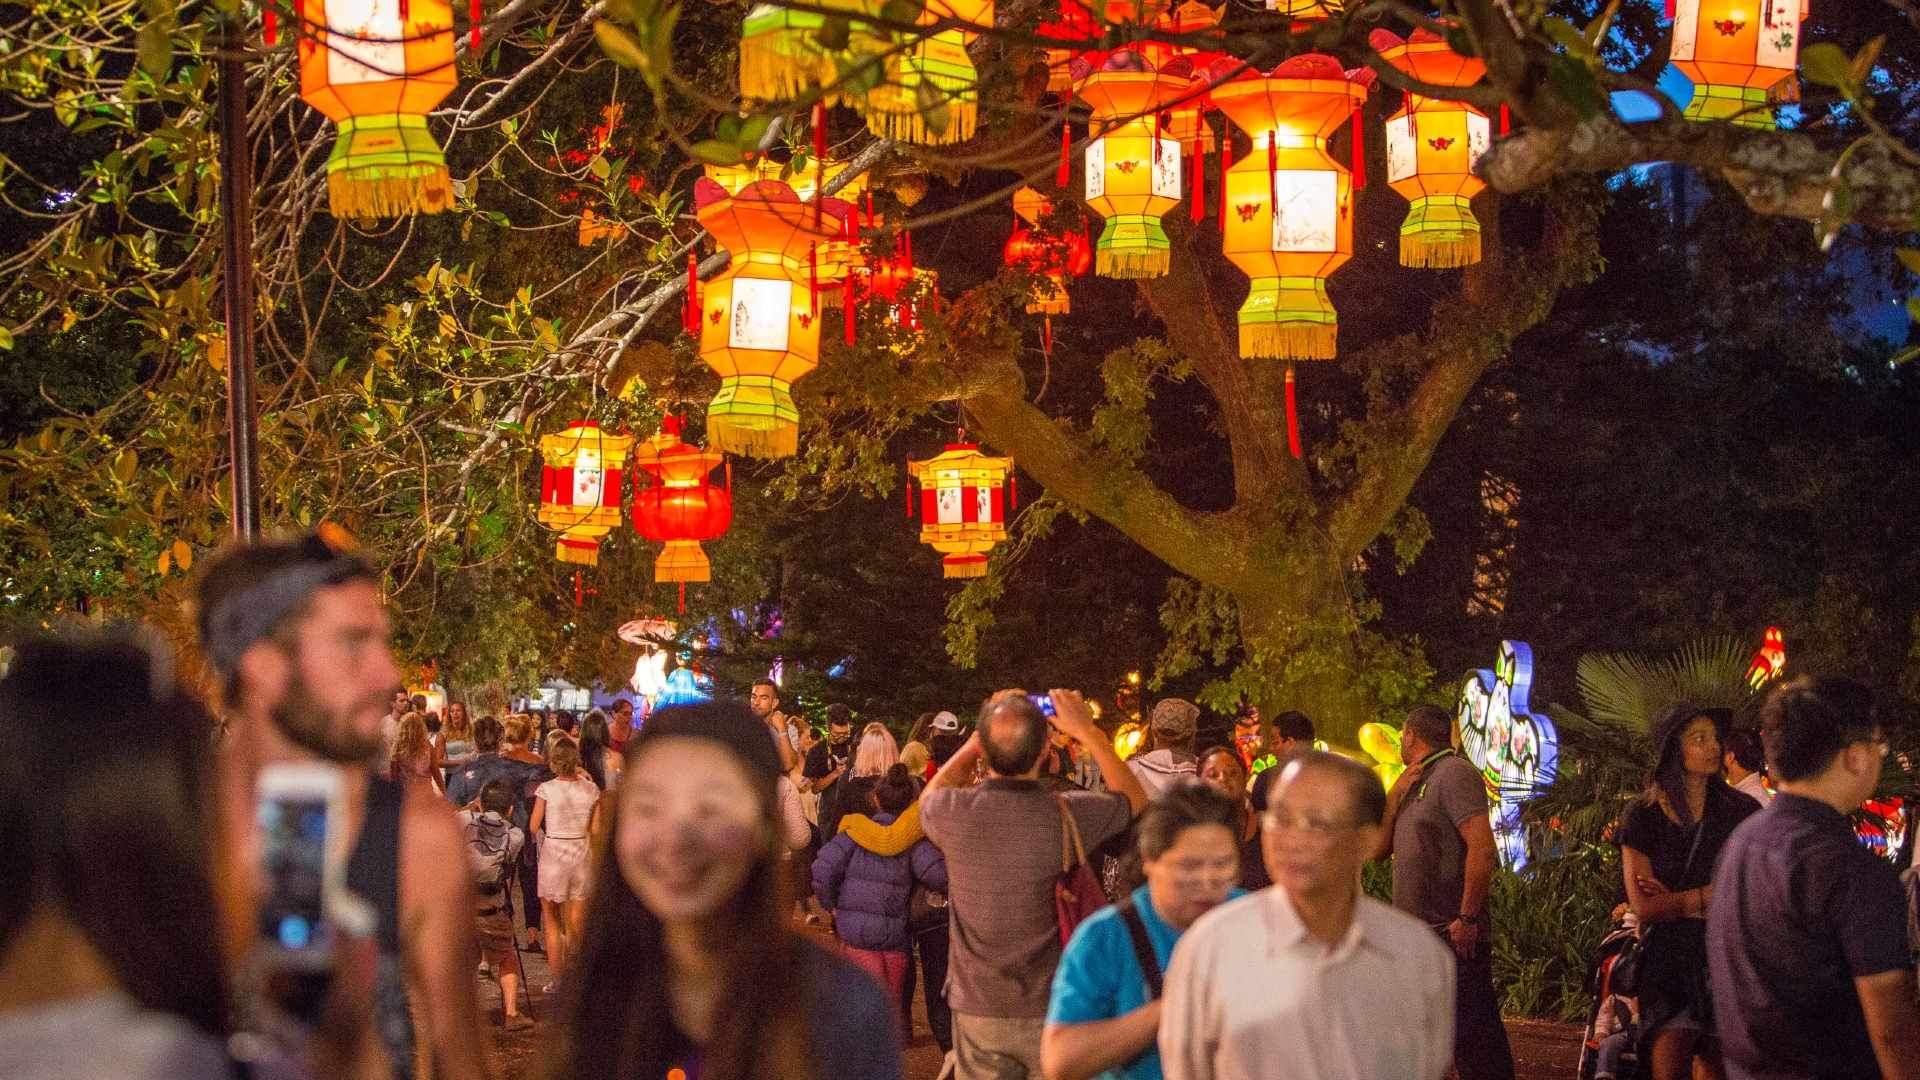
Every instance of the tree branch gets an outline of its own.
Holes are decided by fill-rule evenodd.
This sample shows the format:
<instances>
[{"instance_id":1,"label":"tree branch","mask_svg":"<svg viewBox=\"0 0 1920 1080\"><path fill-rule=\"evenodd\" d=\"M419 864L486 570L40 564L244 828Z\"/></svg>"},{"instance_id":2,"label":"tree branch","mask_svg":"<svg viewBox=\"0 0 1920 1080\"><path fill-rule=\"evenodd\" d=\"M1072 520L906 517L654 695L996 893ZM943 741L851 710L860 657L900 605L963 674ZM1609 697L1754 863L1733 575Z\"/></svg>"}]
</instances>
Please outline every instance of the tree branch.
<instances>
[{"instance_id":1,"label":"tree branch","mask_svg":"<svg viewBox=\"0 0 1920 1080\"><path fill-rule=\"evenodd\" d=\"M1719 174L1739 192L1753 211L1763 214L1819 220L1841 153L1820 147L1810 135L1795 131L1770 131L1673 119L1628 125L1604 114L1566 129L1530 128L1496 142L1478 162L1477 171L1497 190L1510 193L1534 189L1563 174L1607 174L1638 164L1670 160ZM1852 220L1873 228L1911 230L1920 212L1920 172L1877 142L1868 142L1846 158L1840 174L1854 199Z\"/></svg>"}]
</instances>

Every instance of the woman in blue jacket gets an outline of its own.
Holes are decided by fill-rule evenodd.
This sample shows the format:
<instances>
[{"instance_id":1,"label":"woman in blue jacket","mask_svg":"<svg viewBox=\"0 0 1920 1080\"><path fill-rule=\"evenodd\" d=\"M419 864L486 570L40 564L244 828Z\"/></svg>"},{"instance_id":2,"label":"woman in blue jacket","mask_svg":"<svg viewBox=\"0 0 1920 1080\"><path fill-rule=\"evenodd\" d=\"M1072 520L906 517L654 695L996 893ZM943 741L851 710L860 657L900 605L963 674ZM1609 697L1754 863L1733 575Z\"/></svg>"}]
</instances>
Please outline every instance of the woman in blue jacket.
<instances>
[{"instance_id":1,"label":"woman in blue jacket","mask_svg":"<svg viewBox=\"0 0 1920 1080\"><path fill-rule=\"evenodd\" d=\"M904 1005L912 944L909 922L909 897L916 883L943 893L948 889L947 869L941 852L922 834L903 850L895 838L875 839L878 831L853 825L854 819L869 815L874 826L891 826L913 802L918 792L904 765L893 765L872 789L868 815L850 815L813 864L814 893L834 917L834 926L848 959L875 976L889 989L893 1000ZM907 1031L907 1017L902 1015L902 1032Z\"/></svg>"}]
</instances>

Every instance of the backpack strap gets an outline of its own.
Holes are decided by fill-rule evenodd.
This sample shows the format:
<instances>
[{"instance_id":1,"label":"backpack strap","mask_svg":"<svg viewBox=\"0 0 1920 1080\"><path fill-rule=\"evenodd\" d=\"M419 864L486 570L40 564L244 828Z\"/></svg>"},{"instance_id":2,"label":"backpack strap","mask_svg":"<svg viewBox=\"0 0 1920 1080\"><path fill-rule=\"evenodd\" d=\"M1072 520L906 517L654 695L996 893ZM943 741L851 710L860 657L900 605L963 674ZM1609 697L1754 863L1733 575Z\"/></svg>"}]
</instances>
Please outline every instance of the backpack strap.
<instances>
[{"instance_id":1,"label":"backpack strap","mask_svg":"<svg viewBox=\"0 0 1920 1080\"><path fill-rule=\"evenodd\" d=\"M1127 930L1133 951L1149 989L1149 1001L1157 1000L1162 996L1164 988L1164 974L1159 963L1143 920L1132 897L1129 893L1115 906Z\"/></svg>"}]
</instances>

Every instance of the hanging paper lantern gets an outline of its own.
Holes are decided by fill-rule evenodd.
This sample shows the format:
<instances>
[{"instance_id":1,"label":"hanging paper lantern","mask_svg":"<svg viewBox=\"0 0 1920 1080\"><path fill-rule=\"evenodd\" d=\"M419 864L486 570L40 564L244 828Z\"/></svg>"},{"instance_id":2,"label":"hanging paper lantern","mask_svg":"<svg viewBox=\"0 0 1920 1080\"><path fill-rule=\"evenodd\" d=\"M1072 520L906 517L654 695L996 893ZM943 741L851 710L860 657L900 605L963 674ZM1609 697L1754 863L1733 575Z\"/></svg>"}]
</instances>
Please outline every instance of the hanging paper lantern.
<instances>
[{"instance_id":1,"label":"hanging paper lantern","mask_svg":"<svg viewBox=\"0 0 1920 1080\"><path fill-rule=\"evenodd\" d=\"M817 10L801 10L774 3L754 4L743 21L740 44L740 94L744 99L766 101L802 98L817 87L829 87L839 80L841 62L852 63L885 50L885 34L871 23L883 5L877 0L820 0L808 6ZM835 50L825 49L818 37L829 16L819 9L830 9L851 24L846 48ZM844 100L837 94L829 94L829 100Z\"/></svg>"},{"instance_id":2,"label":"hanging paper lantern","mask_svg":"<svg viewBox=\"0 0 1920 1080\"><path fill-rule=\"evenodd\" d=\"M635 530L645 538L666 545L655 561L655 582L709 582L711 563L699 543L723 536L731 522L732 502L728 489L708 482L707 474L724 463L724 455L711 450L704 451L680 440L682 422L678 416L665 416L660 432L640 445L633 455L634 467L650 475L652 483L635 489L632 517Z\"/></svg>"},{"instance_id":3,"label":"hanging paper lantern","mask_svg":"<svg viewBox=\"0 0 1920 1080\"><path fill-rule=\"evenodd\" d=\"M1025 307L1028 313L1065 314L1071 310L1066 278L1083 276L1092 265L1091 247L1085 235L1077 230L1055 235L1039 232L1024 225L1016 225L1003 250L1003 263L1010 267L1023 267L1044 281L1038 282Z\"/></svg>"},{"instance_id":4,"label":"hanging paper lantern","mask_svg":"<svg viewBox=\"0 0 1920 1080\"><path fill-rule=\"evenodd\" d=\"M1123 51L1110 54L1096 70L1082 61L1075 61L1075 92L1092 107L1091 129L1097 136L1087 145L1085 159L1085 203L1105 218L1105 225L1096 245L1096 273L1123 280L1163 276L1170 267L1170 245L1160 218L1182 198L1181 144L1158 133L1159 113L1171 102L1193 91L1195 84L1190 63L1178 57L1157 68L1141 53Z\"/></svg>"},{"instance_id":5,"label":"hanging paper lantern","mask_svg":"<svg viewBox=\"0 0 1920 1080\"><path fill-rule=\"evenodd\" d=\"M954 443L932 459L908 462L909 479L920 483L922 526L920 540L942 554L944 578L972 578L986 576L988 552L1007 537L1005 525L1007 487L1013 466L1012 458L983 456L975 443Z\"/></svg>"},{"instance_id":6,"label":"hanging paper lantern","mask_svg":"<svg viewBox=\"0 0 1920 1080\"><path fill-rule=\"evenodd\" d=\"M938 145L969 141L975 134L978 110L977 71L966 47L979 35L976 31L955 26L926 33L889 61L886 81L859 99L846 101L864 114L869 131L878 136L911 143ZM960 20L971 26L991 26L994 18L994 0L928 0L921 12L921 25L932 27L944 19Z\"/></svg>"},{"instance_id":7,"label":"hanging paper lantern","mask_svg":"<svg viewBox=\"0 0 1920 1080\"><path fill-rule=\"evenodd\" d=\"M1671 59L1680 72L1694 83L1694 94L1683 115L1699 121L1728 120L1742 126L1770 130L1776 127L1771 102L1798 100L1797 69L1801 23L1809 14L1808 0L1669 0L1666 13L1674 20Z\"/></svg>"},{"instance_id":8,"label":"hanging paper lantern","mask_svg":"<svg viewBox=\"0 0 1920 1080\"><path fill-rule=\"evenodd\" d=\"M339 126L339 136L327 162L329 209L334 216L364 219L441 211L453 204L452 187L443 152L427 128L426 116L455 86L453 15L449 0L305 0L298 8L303 24L299 47L301 95L309 104Z\"/></svg>"},{"instance_id":9,"label":"hanging paper lantern","mask_svg":"<svg viewBox=\"0 0 1920 1080\"><path fill-rule=\"evenodd\" d=\"M1240 356L1292 360L1331 359L1336 351L1337 317L1326 291L1326 278L1352 256L1352 175L1326 152L1327 137L1364 104L1371 72L1347 73L1333 57L1309 53L1288 59L1267 76L1247 69L1212 87L1212 101L1252 139L1252 152L1229 168L1224 184L1223 230L1225 255L1253 279L1249 296L1238 313Z\"/></svg>"},{"instance_id":10,"label":"hanging paper lantern","mask_svg":"<svg viewBox=\"0 0 1920 1080\"><path fill-rule=\"evenodd\" d=\"M1190 97L1173 105L1167 110L1166 135L1178 141L1189 156L1215 149L1216 141L1212 128L1205 120L1205 115L1212 107L1203 82L1198 82ZM1199 0L1189 0L1160 15L1157 28L1169 34L1190 36L1199 35L1216 37L1222 12ZM1175 44L1157 46L1166 52L1167 58L1184 57L1193 65L1193 71L1200 72L1225 57L1223 42L1221 48L1205 48L1197 45Z\"/></svg>"},{"instance_id":11,"label":"hanging paper lantern","mask_svg":"<svg viewBox=\"0 0 1920 1080\"><path fill-rule=\"evenodd\" d=\"M1048 78L1047 91L1065 94L1072 89L1073 81L1071 66L1075 57L1092 48L1100 40L1101 30L1092 13L1078 0L1059 0L1059 16L1057 20L1044 21L1037 27L1036 34L1045 44L1044 52Z\"/></svg>"},{"instance_id":12,"label":"hanging paper lantern","mask_svg":"<svg viewBox=\"0 0 1920 1080\"><path fill-rule=\"evenodd\" d=\"M1471 209L1471 198L1486 186L1471 170L1491 143L1492 127L1489 116L1469 104L1408 93L1403 106L1386 121L1388 177L1392 188L1413 202L1400 231L1399 263L1408 267L1449 268L1477 263L1482 257L1481 228ZM1404 41L1390 31L1375 29L1369 41L1383 59L1414 79L1434 86L1467 87L1479 82L1485 72L1484 61L1457 54L1442 37L1422 27Z\"/></svg>"},{"instance_id":13,"label":"hanging paper lantern","mask_svg":"<svg viewBox=\"0 0 1920 1080\"><path fill-rule=\"evenodd\" d=\"M797 451L798 415L791 398L791 383L817 366L820 334L818 298L810 271L821 245L837 237L852 207L836 198L803 204L790 186L774 181L755 181L731 196L718 184L703 177L694 186L699 222L730 255L729 267L705 286L700 331L700 357L722 378L721 389L708 408L709 445L715 450L768 458L788 457Z\"/></svg>"},{"instance_id":14,"label":"hanging paper lantern","mask_svg":"<svg viewBox=\"0 0 1920 1080\"><path fill-rule=\"evenodd\" d=\"M1748 685L1757 692L1771 681L1780 677L1784 670L1787 658L1783 634L1779 627L1768 627L1764 634L1762 644L1752 657L1747 674Z\"/></svg>"},{"instance_id":15,"label":"hanging paper lantern","mask_svg":"<svg viewBox=\"0 0 1920 1080\"><path fill-rule=\"evenodd\" d=\"M589 566L597 565L600 540L620 523L620 490L625 460L634 440L630 436L605 434L594 421L575 421L564 432L546 435L540 440L543 460L541 499L537 517L542 524L561 532L556 548L557 560Z\"/></svg>"}]
</instances>

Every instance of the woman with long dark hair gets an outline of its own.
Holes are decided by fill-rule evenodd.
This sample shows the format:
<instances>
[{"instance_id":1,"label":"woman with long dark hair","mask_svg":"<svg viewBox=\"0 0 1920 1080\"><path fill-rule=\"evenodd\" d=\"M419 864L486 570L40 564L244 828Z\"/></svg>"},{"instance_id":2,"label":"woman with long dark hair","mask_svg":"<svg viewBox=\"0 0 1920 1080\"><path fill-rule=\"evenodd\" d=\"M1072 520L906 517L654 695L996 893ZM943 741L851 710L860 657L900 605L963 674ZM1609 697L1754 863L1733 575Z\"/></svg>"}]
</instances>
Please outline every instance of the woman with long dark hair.
<instances>
[{"instance_id":1,"label":"woman with long dark hair","mask_svg":"<svg viewBox=\"0 0 1920 1080\"><path fill-rule=\"evenodd\" d=\"M1649 726L1657 756L1644 793L1628 810L1619 833L1626 896L1640 923L1642 937L1639 985L1641 1058L1652 1080L1684 1080L1691 1076L1721 1076L1707 984L1705 919L1712 893L1712 871L1721 848L1735 827L1760 808L1753 799L1728 787L1722 778L1722 740L1730 719L1726 712L1678 702L1658 712Z\"/></svg>"},{"instance_id":2,"label":"woman with long dark hair","mask_svg":"<svg viewBox=\"0 0 1920 1080\"><path fill-rule=\"evenodd\" d=\"M677 1069L690 1080L901 1080L902 1066L892 1004L871 977L795 932L788 922L775 784L781 763L765 725L740 703L713 702L661 710L628 742L622 780L611 806L608 849L596 866L582 942L564 992L559 1045L547 1073L556 1080L659 1080Z\"/></svg>"},{"instance_id":3,"label":"woman with long dark hair","mask_svg":"<svg viewBox=\"0 0 1920 1080\"><path fill-rule=\"evenodd\" d=\"M581 724L579 748L582 766L602 793L611 791L618 778L620 765L619 757L612 747L611 730L607 716L603 711L596 709L587 713Z\"/></svg>"},{"instance_id":4,"label":"woman with long dark hair","mask_svg":"<svg viewBox=\"0 0 1920 1080\"><path fill-rule=\"evenodd\" d=\"M206 710L173 683L168 663L128 636L85 636L25 640L0 686L0 832L8 847L0 871L0 1070L14 1077L224 1080L233 1073L224 1046L230 1032L226 944L238 946L231 921L242 911L215 862L225 856L211 745L216 725Z\"/></svg>"}]
</instances>

